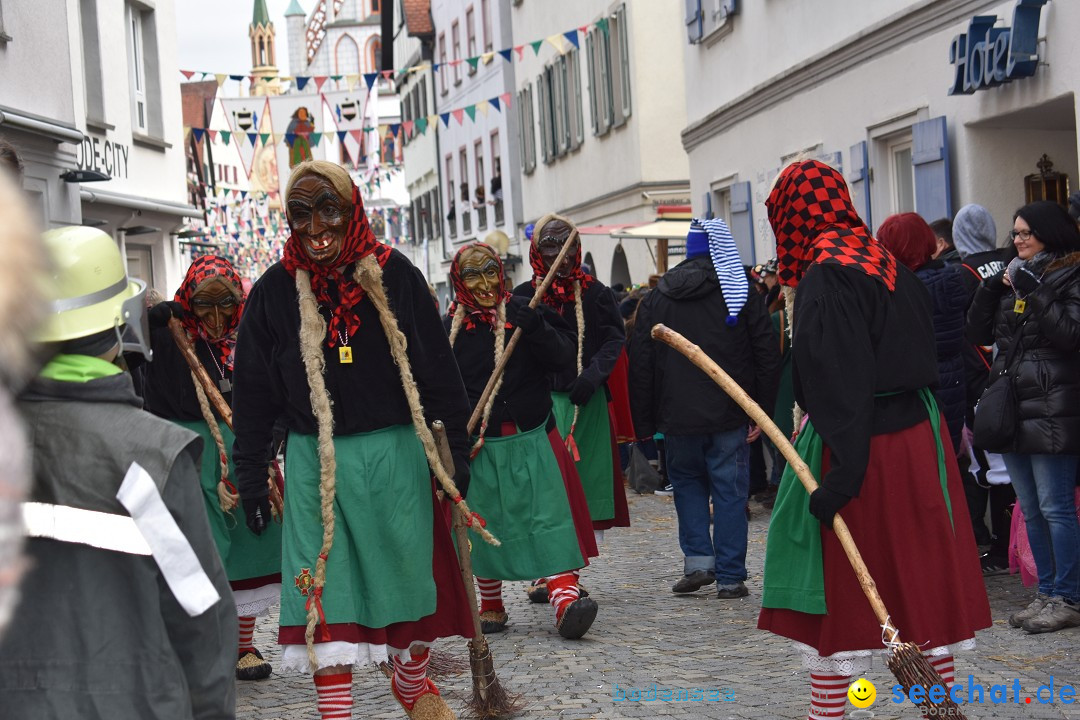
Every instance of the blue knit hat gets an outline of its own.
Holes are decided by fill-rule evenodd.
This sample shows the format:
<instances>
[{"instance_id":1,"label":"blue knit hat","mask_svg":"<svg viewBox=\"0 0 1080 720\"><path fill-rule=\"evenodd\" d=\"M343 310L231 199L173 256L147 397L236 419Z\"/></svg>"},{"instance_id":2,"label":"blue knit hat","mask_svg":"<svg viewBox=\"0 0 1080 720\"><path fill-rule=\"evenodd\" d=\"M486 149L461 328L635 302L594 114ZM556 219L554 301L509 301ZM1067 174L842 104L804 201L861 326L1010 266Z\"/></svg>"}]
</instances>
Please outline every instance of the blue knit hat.
<instances>
[{"instance_id":1,"label":"blue knit hat","mask_svg":"<svg viewBox=\"0 0 1080 720\"><path fill-rule=\"evenodd\" d=\"M686 256L688 259L701 256L707 254L709 250L708 245L708 235L705 229L692 220L690 229L686 238Z\"/></svg>"},{"instance_id":2,"label":"blue knit hat","mask_svg":"<svg viewBox=\"0 0 1080 720\"><path fill-rule=\"evenodd\" d=\"M693 219L691 223L691 230L687 237L687 256L691 257L691 237L695 236L695 229L707 237L707 249L718 278L728 313L725 323L732 327L738 323L738 316L746 302L749 292L749 283L733 237L726 223L719 218L705 220Z\"/></svg>"}]
</instances>

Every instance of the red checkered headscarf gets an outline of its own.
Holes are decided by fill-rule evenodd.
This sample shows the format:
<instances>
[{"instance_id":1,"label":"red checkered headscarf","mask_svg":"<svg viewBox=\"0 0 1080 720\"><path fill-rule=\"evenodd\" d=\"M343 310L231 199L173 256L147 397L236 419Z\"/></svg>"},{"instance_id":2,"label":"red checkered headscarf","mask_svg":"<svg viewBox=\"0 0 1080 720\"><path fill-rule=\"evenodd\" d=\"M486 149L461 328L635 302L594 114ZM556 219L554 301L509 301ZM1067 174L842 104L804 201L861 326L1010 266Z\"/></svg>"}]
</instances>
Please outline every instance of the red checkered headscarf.
<instances>
[{"instance_id":1,"label":"red checkered headscarf","mask_svg":"<svg viewBox=\"0 0 1080 720\"><path fill-rule=\"evenodd\" d=\"M778 277L780 284L795 287L812 263L835 263L855 268L881 282L891 291L895 289L896 260L873 236L854 208L845 181L838 171L816 159L790 164L780 175L766 203L770 223L777 240Z\"/></svg>"},{"instance_id":2,"label":"red checkered headscarf","mask_svg":"<svg viewBox=\"0 0 1080 720\"><path fill-rule=\"evenodd\" d=\"M510 295L506 288L503 264L496 251L490 246L481 242L475 242L461 247L456 253L452 262L450 273L456 299L450 305L448 312L449 317L453 318L459 305L465 309L465 314L462 322L464 327L469 330L474 329L480 322L485 323L494 328L497 319L496 310L497 305L490 308L484 308L477 303L472 293L465 284L461 273L460 258L466 250L475 248L485 250L498 264L500 282L498 290L499 302L508 302Z\"/></svg>"},{"instance_id":3,"label":"red checkered headscarf","mask_svg":"<svg viewBox=\"0 0 1080 720\"><path fill-rule=\"evenodd\" d=\"M242 315L245 299L241 279L231 263L223 258L211 255L204 255L195 259L189 267L182 283L173 298L182 306L185 312L181 321L190 337L198 337L204 340L215 352L222 367L229 370L233 368L237 329ZM202 324L193 313L192 301L196 293L213 281L223 282L237 299L238 305L236 311L229 320L221 337L215 340L208 337Z\"/></svg>"},{"instance_id":4,"label":"red checkered headscarf","mask_svg":"<svg viewBox=\"0 0 1080 720\"><path fill-rule=\"evenodd\" d=\"M368 222L359 188L353 183L351 199L353 210L339 256L330 266L316 263L309 258L296 234L291 234L285 245L282 260L283 267L294 277L297 267L310 272L312 289L320 305L333 309L328 329L327 347L335 347L341 335L353 336L359 331L360 323L356 308L367 294L351 275L343 275L336 272L337 268L347 266L373 253L380 266L385 266L392 250L377 240ZM334 302L328 289L332 283L336 288L339 301Z\"/></svg>"},{"instance_id":5,"label":"red checkered headscarf","mask_svg":"<svg viewBox=\"0 0 1080 720\"><path fill-rule=\"evenodd\" d=\"M582 254L580 238L574 250L571 273L565 277L555 276L542 300L547 304L559 310L564 304L574 302L574 282L579 281L583 292L595 281L594 277L584 272L582 268ZM538 247L545 226L556 219L564 222L571 230L571 237L577 229L568 219L555 215L546 215L535 226L529 252L530 265L533 271L531 284L534 289L541 284L548 271Z\"/></svg>"}]
</instances>

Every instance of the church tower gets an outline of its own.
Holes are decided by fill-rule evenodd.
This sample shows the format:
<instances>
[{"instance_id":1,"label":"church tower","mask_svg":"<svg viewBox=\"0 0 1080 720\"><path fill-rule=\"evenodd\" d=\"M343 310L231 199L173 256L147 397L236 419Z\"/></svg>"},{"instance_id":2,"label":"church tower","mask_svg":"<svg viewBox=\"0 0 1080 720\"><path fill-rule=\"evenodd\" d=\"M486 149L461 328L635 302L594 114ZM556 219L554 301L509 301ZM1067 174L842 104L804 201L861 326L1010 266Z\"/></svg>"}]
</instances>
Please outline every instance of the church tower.
<instances>
[{"instance_id":1,"label":"church tower","mask_svg":"<svg viewBox=\"0 0 1080 720\"><path fill-rule=\"evenodd\" d=\"M279 95L281 90L276 63L276 40L274 27L269 18L265 0L255 0L252 23L249 27L249 36L251 41L252 63L251 74L254 78L251 87L251 95Z\"/></svg>"}]
</instances>

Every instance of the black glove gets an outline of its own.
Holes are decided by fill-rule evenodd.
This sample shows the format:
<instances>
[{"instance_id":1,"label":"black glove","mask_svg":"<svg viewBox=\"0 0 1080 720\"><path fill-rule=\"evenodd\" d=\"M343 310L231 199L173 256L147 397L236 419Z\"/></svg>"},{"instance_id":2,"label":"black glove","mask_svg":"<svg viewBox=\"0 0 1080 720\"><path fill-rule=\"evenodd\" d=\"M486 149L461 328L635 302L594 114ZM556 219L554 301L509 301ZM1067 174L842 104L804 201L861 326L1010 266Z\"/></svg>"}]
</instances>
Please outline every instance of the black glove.
<instances>
[{"instance_id":1,"label":"black glove","mask_svg":"<svg viewBox=\"0 0 1080 720\"><path fill-rule=\"evenodd\" d=\"M822 486L813 492L810 497L809 506L809 512L828 528L832 529L834 515L844 507L852 498L841 494Z\"/></svg>"},{"instance_id":2,"label":"black glove","mask_svg":"<svg viewBox=\"0 0 1080 720\"><path fill-rule=\"evenodd\" d=\"M984 287L988 290L993 292L999 295L1004 293L1006 289L1004 281L1006 273L1005 268L1002 271L984 281Z\"/></svg>"},{"instance_id":3,"label":"black glove","mask_svg":"<svg viewBox=\"0 0 1080 720\"><path fill-rule=\"evenodd\" d=\"M1040 279L1026 267L1020 267L1011 278L1014 289L1020 297L1025 297L1034 292L1041 284Z\"/></svg>"},{"instance_id":4,"label":"black glove","mask_svg":"<svg viewBox=\"0 0 1080 720\"><path fill-rule=\"evenodd\" d=\"M512 316L508 319L517 327L521 328L524 334L532 334L541 328L542 324L542 318L537 310L526 305L518 305L516 309L512 308Z\"/></svg>"},{"instance_id":5,"label":"black glove","mask_svg":"<svg viewBox=\"0 0 1080 720\"><path fill-rule=\"evenodd\" d=\"M173 317L180 319L184 316L184 310L180 303L176 301L163 301L150 309L148 313L148 321L151 327L163 327L167 325L169 320Z\"/></svg>"},{"instance_id":6,"label":"black glove","mask_svg":"<svg viewBox=\"0 0 1080 720\"><path fill-rule=\"evenodd\" d=\"M587 404L598 388L590 381L582 377L578 377L573 386L569 394L569 399L573 405L582 406Z\"/></svg>"},{"instance_id":7,"label":"black glove","mask_svg":"<svg viewBox=\"0 0 1080 720\"><path fill-rule=\"evenodd\" d=\"M242 503L245 513L247 526L254 534L259 535L265 530L272 517L270 501L268 496L264 496L259 498L243 498Z\"/></svg>"}]
</instances>

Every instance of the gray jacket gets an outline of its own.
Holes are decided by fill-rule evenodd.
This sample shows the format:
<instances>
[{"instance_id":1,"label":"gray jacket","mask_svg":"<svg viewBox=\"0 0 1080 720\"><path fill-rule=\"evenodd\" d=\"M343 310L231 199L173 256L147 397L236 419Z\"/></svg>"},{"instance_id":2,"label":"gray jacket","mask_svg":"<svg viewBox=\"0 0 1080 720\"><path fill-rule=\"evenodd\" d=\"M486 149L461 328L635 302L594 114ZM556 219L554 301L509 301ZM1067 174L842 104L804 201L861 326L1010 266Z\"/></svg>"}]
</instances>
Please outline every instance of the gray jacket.
<instances>
[{"instance_id":1,"label":"gray jacket","mask_svg":"<svg viewBox=\"0 0 1080 720\"><path fill-rule=\"evenodd\" d=\"M27 718L108 718L112 720L215 720L235 717L236 608L212 539L201 494L198 472L201 442L195 434L143 412L128 374L77 383L38 379L24 392L20 403L32 441L35 476L30 501L128 516L115 496L132 460L146 469L221 599L194 618L179 605L152 557L43 538L31 538L25 545L30 567L21 584L21 601L0 646L0 703Z\"/></svg>"}]
</instances>

